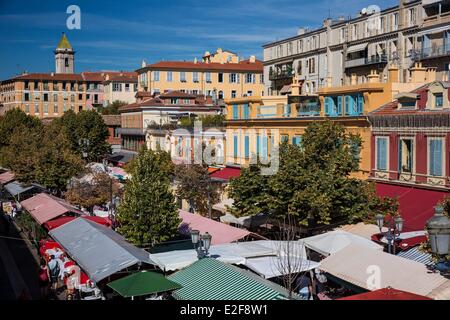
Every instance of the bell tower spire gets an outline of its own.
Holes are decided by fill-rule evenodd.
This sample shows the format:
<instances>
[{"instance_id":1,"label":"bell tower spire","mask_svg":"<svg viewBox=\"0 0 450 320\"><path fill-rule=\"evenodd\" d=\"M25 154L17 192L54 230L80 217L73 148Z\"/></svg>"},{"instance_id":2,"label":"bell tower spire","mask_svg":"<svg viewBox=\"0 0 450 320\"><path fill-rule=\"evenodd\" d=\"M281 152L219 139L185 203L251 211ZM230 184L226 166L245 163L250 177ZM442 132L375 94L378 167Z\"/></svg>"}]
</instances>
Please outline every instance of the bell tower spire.
<instances>
[{"instance_id":1,"label":"bell tower spire","mask_svg":"<svg viewBox=\"0 0 450 320\"><path fill-rule=\"evenodd\" d=\"M60 40L55 51L54 50L55 56L55 69L56 73L70 74L74 74L74 58L75 52L73 49L64 32L63 32Z\"/></svg>"}]
</instances>

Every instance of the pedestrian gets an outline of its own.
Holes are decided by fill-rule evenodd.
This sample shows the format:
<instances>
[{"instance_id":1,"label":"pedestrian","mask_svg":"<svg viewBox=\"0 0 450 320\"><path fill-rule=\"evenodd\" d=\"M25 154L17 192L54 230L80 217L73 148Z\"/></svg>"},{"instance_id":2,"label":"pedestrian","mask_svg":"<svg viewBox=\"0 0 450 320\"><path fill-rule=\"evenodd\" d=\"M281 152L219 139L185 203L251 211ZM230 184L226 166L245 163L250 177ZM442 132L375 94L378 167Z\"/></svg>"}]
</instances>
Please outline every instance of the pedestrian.
<instances>
[{"instance_id":1,"label":"pedestrian","mask_svg":"<svg viewBox=\"0 0 450 320\"><path fill-rule=\"evenodd\" d=\"M305 300L312 300L312 282L308 274L304 273L306 274L300 276L300 277L297 281L297 287L299 291L298 292L302 299Z\"/></svg>"},{"instance_id":2,"label":"pedestrian","mask_svg":"<svg viewBox=\"0 0 450 320\"><path fill-rule=\"evenodd\" d=\"M60 273L60 268L59 263L58 263L53 255L51 255L48 264L48 269L47 267L48 273L48 278L50 279L51 287L55 292L57 292L56 291L58 287L58 280Z\"/></svg>"},{"instance_id":3,"label":"pedestrian","mask_svg":"<svg viewBox=\"0 0 450 320\"><path fill-rule=\"evenodd\" d=\"M47 264L46 264L44 259L41 259L40 263L39 278L39 285L42 299L44 299L47 297L49 284L48 269Z\"/></svg>"}]
</instances>

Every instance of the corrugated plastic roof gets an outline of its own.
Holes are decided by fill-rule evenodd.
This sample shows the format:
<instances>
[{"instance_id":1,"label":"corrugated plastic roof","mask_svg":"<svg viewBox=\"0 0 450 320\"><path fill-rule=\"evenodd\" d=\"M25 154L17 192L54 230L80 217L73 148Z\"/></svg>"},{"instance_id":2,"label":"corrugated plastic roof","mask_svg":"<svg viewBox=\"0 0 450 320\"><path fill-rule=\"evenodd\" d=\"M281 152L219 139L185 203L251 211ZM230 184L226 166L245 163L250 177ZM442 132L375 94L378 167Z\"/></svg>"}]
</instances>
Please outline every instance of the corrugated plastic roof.
<instances>
[{"instance_id":1,"label":"corrugated plastic roof","mask_svg":"<svg viewBox=\"0 0 450 320\"><path fill-rule=\"evenodd\" d=\"M287 299L287 292L282 288L276 289L274 285L269 285L266 280L252 276L243 270L211 258L203 258L185 269L171 275L167 278L176 282L184 287L173 292L173 297L178 300L283 300Z\"/></svg>"}]
</instances>

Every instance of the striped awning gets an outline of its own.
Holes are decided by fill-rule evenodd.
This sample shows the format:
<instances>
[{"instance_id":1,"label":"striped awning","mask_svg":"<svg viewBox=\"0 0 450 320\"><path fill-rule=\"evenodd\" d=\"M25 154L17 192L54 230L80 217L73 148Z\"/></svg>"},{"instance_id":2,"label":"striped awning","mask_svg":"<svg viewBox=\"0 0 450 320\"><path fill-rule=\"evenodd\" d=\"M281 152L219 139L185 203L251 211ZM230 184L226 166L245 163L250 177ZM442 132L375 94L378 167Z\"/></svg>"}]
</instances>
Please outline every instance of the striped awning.
<instances>
[{"instance_id":1,"label":"striped awning","mask_svg":"<svg viewBox=\"0 0 450 320\"><path fill-rule=\"evenodd\" d=\"M186 268L169 276L168 279L181 285L183 287L177 290L173 293L173 297L178 300L283 300L287 299L287 292L281 287L261 278L250 276L248 271L224 263L212 258L205 258L198 261Z\"/></svg>"},{"instance_id":2,"label":"striped awning","mask_svg":"<svg viewBox=\"0 0 450 320\"><path fill-rule=\"evenodd\" d=\"M402 251L397 254L397 256L421 263L427 265L432 265L433 263L431 254L420 251L418 247L417 246L408 250Z\"/></svg>"},{"instance_id":3,"label":"striped awning","mask_svg":"<svg viewBox=\"0 0 450 320\"><path fill-rule=\"evenodd\" d=\"M366 43L360 43L362 44L352 45L354 46L349 46L347 50L347 53L352 53L360 51L364 51L367 47L369 45Z\"/></svg>"}]
</instances>

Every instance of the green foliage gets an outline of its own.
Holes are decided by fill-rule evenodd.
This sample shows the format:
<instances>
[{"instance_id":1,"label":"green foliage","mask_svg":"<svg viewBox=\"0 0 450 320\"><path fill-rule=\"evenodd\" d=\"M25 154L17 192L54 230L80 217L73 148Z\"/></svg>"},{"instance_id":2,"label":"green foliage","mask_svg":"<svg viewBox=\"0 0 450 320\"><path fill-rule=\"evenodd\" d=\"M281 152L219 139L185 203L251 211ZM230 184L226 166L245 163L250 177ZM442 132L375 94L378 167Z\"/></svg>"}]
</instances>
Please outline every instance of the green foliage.
<instances>
[{"instance_id":1,"label":"green foliage","mask_svg":"<svg viewBox=\"0 0 450 320\"><path fill-rule=\"evenodd\" d=\"M368 182L351 177L351 174L359 169L359 157L355 156L355 151L361 147L361 138L356 135L346 133L343 127L330 121L321 123L313 123L307 127L303 136L302 146L290 145L284 142L279 148L279 169L274 175L266 177L259 175L258 166L254 166L243 170L240 178L233 180L230 184L230 196L235 201L232 211L236 216L251 215L262 212L270 212L275 219L283 220L288 216L294 218L297 224L309 227L358 221L370 219L376 213L381 212L385 213L396 211L398 207L393 199L385 198L381 199L376 196L373 187Z\"/></svg>"},{"instance_id":2,"label":"green foliage","mask_svg":"<svg viewBox=\"0 0 450 320\"><path fill-rule=\"evenodd\" d=\"M40 120L34 116L28 115L20 109L16 108L17 109L8 110L4 115L0 117L0 150L10 145L10 141L12 137L15 130L19 128L31 128L42 129L42 124ZM0 162L3 166L7 165L0 156Z\"/></svg>"},{"instance_id":3,"label":"green foliage","mask_svg":"<svg viewBox=\"0 0 450 320\"><path fill-rule=\"evenodd\" d=\"M99 107L98 110L102 115L116 115L120 114L119 112L119 108L128 104L127 102L116 100L104 107Z\"/></svg>"},{"instance_id":4,"label":"green foliage","mask_svg":"<svg viewBox=\"0 0 450 320\"><path fill-rule=\"evenodd\" d=\"M89 162L98 161L102 156L111 152L110 146L107 141L106 141L109 135L108 128L100 114L93 110L86 111L82 111L78 113L69 110L60 118L53 121L51 125L59 130L63 130L67 136L70 142L72 150L81 156L83 151L87 152L87 156L86 160ZM83 142L86 140L90 141L88 145Z\"/></svg>"},{"instance_id":5,"label":"green foliage","mask_svg":"<svg viewBox=\"0 0 450 320\"><path fill-rule=\"evenodd\" d=\"M218 127L223 127L223 122L225 121L225 117L222 115L205 115L197 118L185 117L181 118L179 126L185 128L192 128L194 127L194 123L195 121L199 121L202 123L202 127L205 128L215 127L220 128Z\"/></svg>"},{"instance_id":6,"label":"green foliage","mask_svg":"<svg viewBox=\"0 0 450 320\"><path fill-rule=\"evenodd\" d=\"M218 184L212 182L207 168L197 164L192 164L188 165L182 164L175 167L175 176L178 183L176 193L179 198L187 200L196 213L207 216L209 212L209 205L212 206L220 201L220 190Z\"/></svg>"},{"instance_id":7,"label":"green foliage","mask_svg":"<svg viewBox=\"0 0 450 320\"><path fill-rule=\"evenodd\" d=\"M171 187L171 178L173 171L170 155L166 152L148 150L144 147L133 161L133 165L128 168L132 178L126 183L123 199L118 209L117 220L120 226L118 232L125 236L128 241L141 246L149 244L153 246L161 242L167 241L178 234L178 227L181 222L179 217L175 200Z\"/></svg>"}]
</instances>

